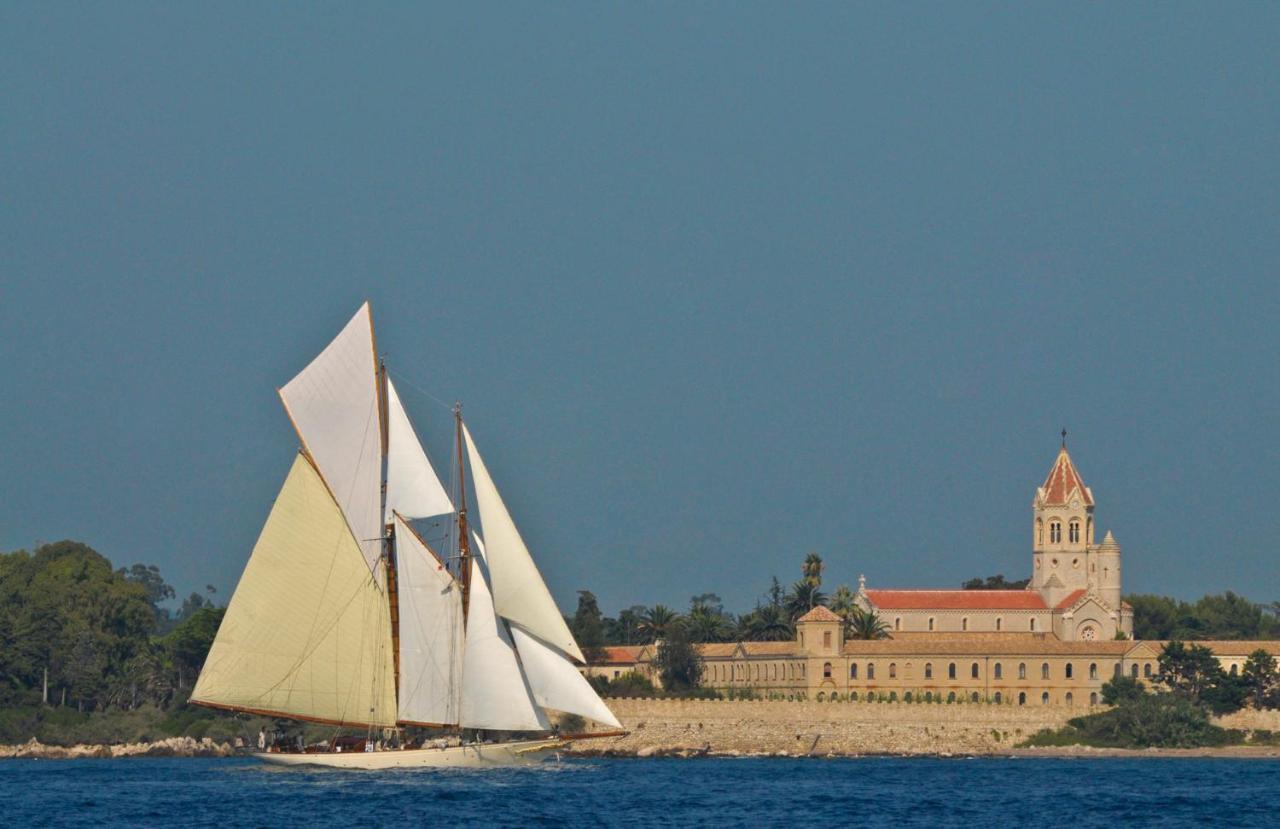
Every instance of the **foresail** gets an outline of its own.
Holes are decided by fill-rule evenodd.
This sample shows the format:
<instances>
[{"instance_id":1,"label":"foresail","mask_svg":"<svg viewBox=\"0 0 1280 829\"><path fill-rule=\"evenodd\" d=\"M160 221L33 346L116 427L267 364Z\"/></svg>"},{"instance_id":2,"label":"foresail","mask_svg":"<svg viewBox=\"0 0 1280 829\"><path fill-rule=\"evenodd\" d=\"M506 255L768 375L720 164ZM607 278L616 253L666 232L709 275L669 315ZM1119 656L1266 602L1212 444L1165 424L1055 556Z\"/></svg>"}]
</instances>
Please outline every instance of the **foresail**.
<instances>
[{"instance_id":1,"label":"foresail","mask_svg":"<svg viewBox=\"0 0 1280 829\"><path fill-rule=\"evenodd\" d=\"M371 574L338 507L313 465L299 454L275 502L231 600L190 699L232 709L274 713L325 722L392 726L397 721L388 597L381 585L382 568Z\"/></svg>"},{"instance_id":2,"label":"foresail","mask_svg":"<svg viewBox=\"0 0 1280 829\"><path fill-rule=\"evenodd\" d=\"M401 516L394 516L399 617L400 673L399 716L400 721L427 724L455 724L459 723L463 649L463 624L460 586Z\"/></svg>"},{"instance_id":3,"label":"foresail","mask_svg":"<svg viewBox=\"0 0 1280 829\"><path fill-rule=\"evenodd\" d=\"M509 627L520 658L522 667L536 702L542 707L577 714L605 725L621 729L621 724L578 670L562 653L546 644L514 623Z\"/></svg>"},{"instance_id":4,"label":"foresail","mask_svg":"<svg viewBox=\"0 0 1280 829\"><path fill-rule=\"evenodd\" d=\"M471 465L473 483L487 547L486 559L492 579L493 601L498 614L580 661L585 660L509 514L493 482L465 424L463 432Z\"/></svg>"},{"instance_id":5,"label":"foresail","mask_svg":"<svg viewBox=\"0 0 1280 829\"><path fill-rule=\"evenodd\" d=\"M386 385L388 400L387 412L388 438L386 506L386 523L391 523L392 513L396 512L412 520L453 512L454 506L420 443L392 382L388 379Z\"/></svg>"},{"instance_id":6,"label":"foresail","mask_svg":"<svg viewBox=\"0 0 1280 829\"><path fill-rule=\"evenodd\" d=\"M280 395L303 444L338 503L371 571L376 567L381 554L383 530L381 504L382 449L378 401L377 369L369 304L365 302L336 338L301 372L280 389Z\"/></svg>"},{"instance_id":7,"label":"foresail","mask_svg":"<svg viewBox=\"0 0 1280 829\"><path fill-rule=\"evenodd\" d=\"M462 687L461 725L465 727L517 731L547 731L550 725L542 709L535 704L518 662L506 623L496 616L481 557L477 555L471 558L471 576ZM483 549L476 538L473 542L478 553Z\"/></svg>"}]
</instances>

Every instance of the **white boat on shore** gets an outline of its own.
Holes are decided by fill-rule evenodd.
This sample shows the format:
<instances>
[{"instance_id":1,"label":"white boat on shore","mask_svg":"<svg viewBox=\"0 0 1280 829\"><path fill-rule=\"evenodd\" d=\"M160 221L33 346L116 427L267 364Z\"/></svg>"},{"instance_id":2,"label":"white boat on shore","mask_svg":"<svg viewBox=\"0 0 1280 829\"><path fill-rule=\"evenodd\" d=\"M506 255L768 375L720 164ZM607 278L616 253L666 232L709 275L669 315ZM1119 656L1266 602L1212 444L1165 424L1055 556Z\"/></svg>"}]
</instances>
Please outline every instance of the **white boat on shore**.
<instances>
[{"instance_id":1,"label":"white boat on shore","mask_svg":"<svg viewBox=\"0 0 1280 829\"><path fill-rule=\"evenodd\" d=\"M334 740L319 749L264 751L253 755L270 764L365 768L514 765L542 760L564 744L547 712L562 712L602 726L606 731L574 735L575 739L621 734L621 725L574 665L584 659L502 500L457 406L454 410L456 460L451 490L446 490L421 445L383 363L376 356L370 310L367 302L320 355L279 391L302 446L247 563L190 699L195 705L335 726ZM425 728L452 735L451 746L401 748L405 728ZM448 527L443 556L430 546L412 523L430 517ZM485 540L468 528L466 456ZM363 745L378 750L342 751L338 733L363 728ZM484 734L507 735L506 742L485 741Z\"/></svg>"}]
</instances>

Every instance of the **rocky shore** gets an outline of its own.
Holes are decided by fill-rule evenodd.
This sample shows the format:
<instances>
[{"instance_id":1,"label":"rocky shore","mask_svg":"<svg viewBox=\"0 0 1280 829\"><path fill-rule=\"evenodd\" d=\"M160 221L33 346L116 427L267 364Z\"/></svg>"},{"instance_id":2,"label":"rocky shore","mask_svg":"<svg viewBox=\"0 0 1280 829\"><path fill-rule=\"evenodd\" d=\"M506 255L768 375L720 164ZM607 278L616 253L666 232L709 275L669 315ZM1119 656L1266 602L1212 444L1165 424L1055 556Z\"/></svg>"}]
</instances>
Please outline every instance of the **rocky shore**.
<instances>
[{"instance_id":1,"label":"rocky shore","mask_svg":"<svg viewBox=\"0 0 1280 829\"><path fill-rule=\"evenodd\" d=\"M174 737L152 742L143 742L108 745L83 744L71 746L45 745L34 739L20 745L0 746L0 759L105 759L125 757L225 757L235 754L235 749L229 743L218 743L206 738L198 741L190 737Z\"/></svg>"}]
</instances>

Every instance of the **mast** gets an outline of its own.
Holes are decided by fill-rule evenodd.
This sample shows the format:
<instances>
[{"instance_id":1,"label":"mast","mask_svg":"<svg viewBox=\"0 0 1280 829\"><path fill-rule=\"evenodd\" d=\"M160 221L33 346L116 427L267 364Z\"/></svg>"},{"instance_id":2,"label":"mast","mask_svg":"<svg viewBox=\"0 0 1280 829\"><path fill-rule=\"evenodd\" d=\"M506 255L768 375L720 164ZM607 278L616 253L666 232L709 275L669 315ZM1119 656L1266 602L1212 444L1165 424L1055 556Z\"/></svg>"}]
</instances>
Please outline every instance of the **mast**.
<instances>
[{"instance_id":1,"label":"mast","mask_svg":"<svg viewBox=\"0 0 1280 829\"><path fill-rule=\"evenodd\" d=\"M377 382L381 453L381 478L379 514L383 523L383 545L382 556L385 568L391 632L393 675L396 700L398 706L400 682L400 646L398 592L398 576L395 558L394 522L386 522L388 447L389 435L388 412L387 371L384 360L379 358Z\"/></svg>"},{"instance_id":2,"label":"mast","mask_svg":"<svg viewBox=\"0 0 1280 829\"><path fill-rule=\"evenodd\" d=\"M458 505L457 509L458 521L459 577L462 588L462 604L463 624L465 629L468 617L471 576L469 533L467 523L466 486L465 471L463 459L463 439L460 401L454 405L455 427L456 460L458 468L459 482Z\"/></svg>"}]
</instances>

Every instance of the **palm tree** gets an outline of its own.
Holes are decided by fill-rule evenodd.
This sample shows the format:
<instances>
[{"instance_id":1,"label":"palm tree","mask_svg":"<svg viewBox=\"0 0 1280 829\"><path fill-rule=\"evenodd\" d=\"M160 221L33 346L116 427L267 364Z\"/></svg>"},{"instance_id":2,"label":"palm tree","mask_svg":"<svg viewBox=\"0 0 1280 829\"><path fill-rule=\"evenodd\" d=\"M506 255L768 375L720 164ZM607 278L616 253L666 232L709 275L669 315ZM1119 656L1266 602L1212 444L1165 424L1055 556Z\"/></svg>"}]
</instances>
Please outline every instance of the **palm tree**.
<instances>
[{"instance_id":1,"label":"palm tree","mask_svg":"<svg viewBox=\"0 0 1280 829\"><path fill-rule=\"evenodd\" d=\"M658 604L643 613L639 623L639 632L643 641L651 643L659 639L665 638L675 626L681 624L682 618L678 612L662 604Z\"/></svg>"},{"instance_id":2,"label":"palm tree","mask_svg":"<svg viewBox=\"0 0 1280 829\"><path fill-rule=\"evenodd\" d=\"M696 643L719 642L730 641L733 635L733 630L730 620L722 613L706 607L698 606L693 609L685 619L684 627L691 641Z\"/></svg>"},{"instance_id":3,"label":"palm tree","mask_svg":"<svg viewBox=\"0 0 1280 829\"><path fill-rule=\"evenodd\" d=\"M857 606L855 593L846 585L840 585L832 595L829 606L833 611L847 620Z\"/></svg>"},{"instance_id":4,"label":"palm tree","mask_svg":"<svg viewBox=\"0 0 1280 829\"><path fill-rule=\"evenodd\" d=\"M765 604L742 616L738 622L738 636L745 641L786 641L794 638L794 629L784 608L773 604Z\"/></svg>"},{"instance_id":5,"label":"palm tree","mask_svg":"<svg viewBox=\"0 0 1280 829\"><path fill-rule=\"evenodd\" d=\"M811 552L806 557L802 565L802 569L803 579L811 584L816 588L820 586L822 578L821 574L824 567L823 561L820 555L815 552Z\"/></svg>"},{"instance_id":6,"label":"palm tree","mask_svg":"<svg viewBox=\"0 0 1280 829\"><path fill-rule=\"evenodd\" d=\"M865 610L860 607L855 607L848 618L847 625L848 630L847 634L850 639L871 640L889 638L889 625L872 610Z\"/></svg>"},{"instance_id":7,"label":"palm tree","mask_svg":"<svg viewBox=\"0 0 1280 829\"><path fill-rule=\"evenodd\" d=\"M818 586L807 580L803 579L793 584L790 592L784 601L784 605L789 619L793 620L803 615L818 605L825 605L827 600L825 595L819 590Z\"/></svg>"}]
</instances>

